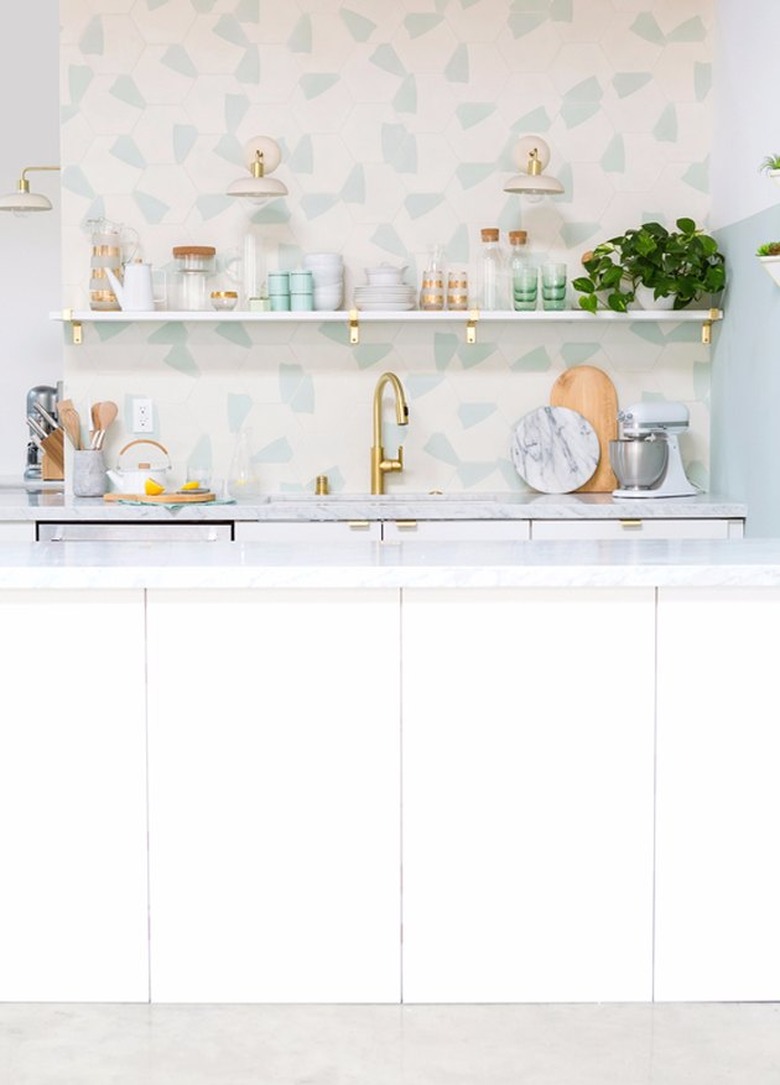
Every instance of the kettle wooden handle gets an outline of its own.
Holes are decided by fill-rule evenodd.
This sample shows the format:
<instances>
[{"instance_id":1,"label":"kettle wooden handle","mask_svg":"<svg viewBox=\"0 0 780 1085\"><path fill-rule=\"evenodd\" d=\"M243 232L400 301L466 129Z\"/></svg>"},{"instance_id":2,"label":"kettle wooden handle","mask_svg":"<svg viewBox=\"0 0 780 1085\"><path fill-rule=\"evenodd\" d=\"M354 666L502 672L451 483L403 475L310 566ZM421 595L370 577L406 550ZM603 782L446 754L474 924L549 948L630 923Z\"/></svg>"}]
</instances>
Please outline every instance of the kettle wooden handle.
<instances>
[{"instance_id":1,"label":"kettle wooden handle","mask_svg":"<svg viewBox=\"0 0 780 1085\"><path fill-rule=\"evenodd\" d=\"M171 467L170 458L170 452L160 443L151 439L138 438L128 443L121 449L117 455L117 460L130 448L137 445L151 445L156 447L164 453L168 461L168 467Z\"/></svg>"}]
</instances>

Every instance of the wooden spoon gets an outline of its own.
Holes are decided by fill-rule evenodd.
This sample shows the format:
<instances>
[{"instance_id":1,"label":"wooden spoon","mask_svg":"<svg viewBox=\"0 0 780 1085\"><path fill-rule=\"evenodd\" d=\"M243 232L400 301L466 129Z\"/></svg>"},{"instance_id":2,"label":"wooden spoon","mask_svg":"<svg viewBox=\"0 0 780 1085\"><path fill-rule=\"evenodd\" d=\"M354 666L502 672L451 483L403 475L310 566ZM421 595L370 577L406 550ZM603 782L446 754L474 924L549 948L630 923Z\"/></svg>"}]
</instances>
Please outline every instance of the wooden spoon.
<instances>
[{"instance_id":1,"label":"wooden spoon","mask_svg":"<svg viewBox=\"0 0 780 1085\"><path fill-rule=\"evenodd\" d=\"M118 407L113 401L105 401L97 404L97 429L105 432L116 419L118 412Z\"/></svg>"},{"instance_id":2,"label":"wooden spoon","mask_svg":"<svg viewBox=\"0 0 780 1085\"><path fill-rule=\"evenodd\" d=\"M58 406L58 416L61 424L74 448L74 449L81 449L81 426L79 414L73 406L67 406L64 400Z\"/></svg>"}]
</instances>

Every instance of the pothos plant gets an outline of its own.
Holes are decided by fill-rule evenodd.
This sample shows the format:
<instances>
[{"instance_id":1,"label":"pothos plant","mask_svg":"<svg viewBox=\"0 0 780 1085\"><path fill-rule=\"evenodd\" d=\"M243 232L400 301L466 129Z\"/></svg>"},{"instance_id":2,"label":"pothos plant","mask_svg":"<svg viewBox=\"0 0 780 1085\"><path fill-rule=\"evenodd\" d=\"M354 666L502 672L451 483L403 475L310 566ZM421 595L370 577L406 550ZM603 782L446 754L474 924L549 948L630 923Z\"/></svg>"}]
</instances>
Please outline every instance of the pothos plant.
<instances>
[{"instance_id":1,"label":"pothos plant","mask_svg":"<svg viewBox=\"0 0 780 1085\"><path fill-rule=\"evenodd\" d=\"M581 260L587 275L573 279L572 286L581 293L579 306L595 314L601 302L615 312L625 312L635 296L637 286L642 285L652 290L655 298L674 296L673 309L683 309L702 296L719 294L725 288L725 258L719 250L715 239L704 233L690 217L676 220L676 230L670 231L657 222L649 222L599 244Z\"/></svg>"}]
</instances>

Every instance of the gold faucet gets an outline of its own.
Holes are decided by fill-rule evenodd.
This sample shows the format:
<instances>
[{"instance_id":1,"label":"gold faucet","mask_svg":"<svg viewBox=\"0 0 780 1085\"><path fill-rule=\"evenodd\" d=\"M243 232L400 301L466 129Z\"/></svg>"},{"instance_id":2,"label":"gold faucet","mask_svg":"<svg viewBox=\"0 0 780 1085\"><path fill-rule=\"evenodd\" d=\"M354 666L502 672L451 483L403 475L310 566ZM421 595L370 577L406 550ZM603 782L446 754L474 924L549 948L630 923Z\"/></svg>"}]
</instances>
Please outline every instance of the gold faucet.
<instances>
[{"instance_id":1,"label":"gold faucet","mask_svg":"<svg viewBox=\"0 0 780 1085\"><path fill-rule=\"evenodd\" d=\"M375 389L373 404L373 444L371 450L371 494L384 494L384 477L386 473L396 471L400 472L403 468L403 446L399 445L395 459L385 459L382 434L382 400L385 387L388 383L392 385L395 395L396 420L399 425L408 425L409 411L402 386L398 377L393 372L386 372L380 376Z\"/></svg>"}]
</instances>

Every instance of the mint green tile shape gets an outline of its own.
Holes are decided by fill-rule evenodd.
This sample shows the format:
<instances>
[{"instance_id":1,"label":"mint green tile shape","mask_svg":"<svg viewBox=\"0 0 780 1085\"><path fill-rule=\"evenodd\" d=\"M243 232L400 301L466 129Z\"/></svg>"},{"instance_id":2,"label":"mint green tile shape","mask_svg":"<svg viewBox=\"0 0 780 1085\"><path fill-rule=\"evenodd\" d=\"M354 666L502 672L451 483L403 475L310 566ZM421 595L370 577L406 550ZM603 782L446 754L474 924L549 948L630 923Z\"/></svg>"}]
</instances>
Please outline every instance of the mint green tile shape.
<instances>
[{"instance_id":1,"label":"mint green tile shape","mask_svg":"<svg viewBox=\"0 0 780 1085\"><path fill-rule=\"evenodd\" d=\"M245 94L226 94L224 100L224 111L225 123L227 132L233 134L235 145L240 156L239 160L243 162L244 158L243 149L243 141L239 141L235 135L245 118L250 108L250 98Z\"/></svg>"},{"instance_id":2,"label":"mint green tile shape","mask_svg":"<svg viewBox=\"0 0 780 1085\"><path fill-rule=\"evenodd\" d=\"M566 366L568 368L583 364L590 359L602 349L600 343L586 342L570 342L562 345L561 351L561 355Z\"/></svg>"},{"instance_id":3,"label":"mint green tile shape","mask_svg":"<svg viewBox=\"0 0 780 1085\"><path fill-rule=\"evenodd\" d=\"M392 353L392 344L375 344L360 344L353 348L353 355L359 369L363 370L368 369L380 363ZM332 332L337 329L341 336L335 341L347 343L348 339L346 324L344 326L332 325L324 326L323 331L330 338L334 338Z\"/></svg>"},{"instance_id":4,"label":"mint green tile shape","mask_svg":"<svg viewBox=\"0 0 780 1085\"><path fill-rule=\"evenodd\" d=\"M676 109L674 104L670 104L666 106L653 129L653 135L660 142L676 142L678 137L678 125Z\"/></svg>"},{"instance_id":5,"label":"mint green tile shape","mask_svg":"<svg viewBox=\"0 0 780 1085\"><path fill-rule=\"evenodd\" d=\"M296 147L287 158L286 161L290 171L294 174L304 174L311 175L314 171L314 162L313 145L311 136L307 134L300 139Z\"/></svg>"},{"instance_id":6,"label":"mint green tile shape","mask_svg":"<svg viewBox=\"0 0 780 1085\"><path fill-rule=\"evenodd\" d=\"M287 403L293 412L300 413L313 414L315 410L315 397L314 386L311 374L305 374L300 366L281 364L280 369L280 387L282 402Z\"/></svg>"},{"instance_id":7,"label":"mint green tile shape","mask_svg":"<svg viewBox=\"0 0 780 1085\"><path fill-rule=\"evenodd\" d=\"M706 40L706 30L703 22L700 16L695 16L680 24L667 35L667 43L679 43L702 42Z\"/></svg>"},{"instance_id":8,"label":"mint green tile shape","mask_svg":"<svg viewBox=\"0 0 780 1085\"><path fill-rule=\"evenodd\" d=\"M625 98L636 92L649 83L652 78L652 73L648 72L619 72L614 75L612 79L612 84L615 91L619 98Z\"/></svg>"},{"instance_id":9,"label":"mint green tile shape","mask_svg":"<svg viewBox=\"0 0 780 1085\"><path fill-rule=\"evenodd\" d=\"M338 204L339 200L339 196L334 194L310 194L302 197L300 201L300 206L306 219L312 220L325 214Z\"/></svg>"},{"instance_id":10,"label":"mint green tile shape","mask_svg":"<svg viewBox=\"0 0 780 1085\"><path fill-rule=\"evenodd\" d=\"M198 74L198 70L184 47L178 44L173 44L166 50L161 59L162 64L181 75L191 78L196 78Z\"/></svg>"},{"instance_id":11,"label":"mint green tile shape","mask_svg":"<svg viewBox=\"0 0 780 1085\"><path fill-rule=\"evenodd\" d=\"M560 114L566 125L569 129L577 127L590 119L598 113L601 107L599 102L595 101L565 101L561 107Z\"/></svg>"},{"instance_id":12,"label":"mint green tile shape","mask_svg":"<svg viewBox=\"0 0 780 1085\"><path fill-rule=\"evenodd\" d=\"M511 145L513 150L517 139L528 134L529 132L538 134L549 131L552 122L547 109L543 106L539 106L517 118L513 123L511 127L512 141Z\"/></svg>"},{"instance_id":13,"label":"mint green tile shape","mask_svg":"<svg viewBox=\"0 0 780 1085\"><path fill-rule=\"evenodd\" d=\"M183 345L174 345L163 360L163 363L170 368L185 375L193 377L200 375L200 371L193 356L187 347Z\"/></svg>"},{"instance_id":14,"label":"mint green tile shape","mask_svg":"<svg viewBox=\"0 0 780 1085\"><path fill-rule=\"evenodd\" d=\"M508 24L514 38L517 39L529 35L539 28L546 20L546 16L542 14L522 13L509 15Z\"/></svg>"},{"instance_id":15,"label":"mint green tile shape","mask_svg":"<svg viewBox=\"0 0 780 1085\"><path fill-rule=\"evenodd\" d=\"M698 191L705 193L709 193L709 161L708 159L701 163L692 163L685 172L682 177L682 181Z\"/></svg>"},{"instance_id":16,"label":"mint green tile shape","mask_svg":"<svg viewBox=\"0 0 780 1085\"><path fill-rule=\"evenodd\" d=\"M456 115L461 127L465 130L473 127L479 124L495 112L496 108L495 103L485 102L465 102L458 105L455 111Z\"/></svg>"},{"instance_id":17,"label":"mint green tile shape","mask_svg":"<svg viewBox=\"0 0 780 1085\"><path fill-rule=\"evenodd\" d=\"M232 44L246 47L249 43L246 33L234 15L226 15L220 17L213 29L214 34Z\"/></svg>"},{"instance_id":18,"label":"mint green tile shape","mask_svg":"<svg viewBox=\"0 0 780 1085\"><path fill-rule=\"evenodd\" d=\"M85 198L93 198L96 192L80 166L67 166L63 168L61 175L61 183L63 188L70 192Z\"/></svg>"},{"instance_id":19,"label":"mint green tile shape","mask_svg":"<svg viewBox=\"0 0 780 1085\"><path fill-rule=\"evenodd\" d=\"M184 163L197 140L198 132L194 125L185 125L175 124L172 129L172 138L174 158L178 164Z\"/></svg>"},{"instance_id":20,"label":"mint green tile shape","mask_svg":"<svg viewBox=\"0 0 780 1085\"><path fill-rule=\"evenodd\" d=\"M151 344L176 345L180 345L186 343L188 338L187 326L179 322L166 322L159 328L148 335L147 342Z\"/></svg>"},{"instance_id":21,"label":"mint green tile shape","mask_svg":"<svg viewBox=\"0 0 780 1085\"><path fill-rule=\"evenodd\" d=\"M146 100L139 90L132 77L125 75L119 75L110 88L110 92L112 96L134 107L144 109L147 103Z\"/></svg>"},{"instance_id":22,"label":"mint green tile shape","mask_svg":"<svg viewBox=\"0 0 780 1085\"><path fill-rule=\"evenodd\" d=\"M211 12L214 8L217 0L190 0L192 6L195 11L204 14Z\"/></svg>"},{"instance_id":23,"label":"mint green tile shape","mask_svg":"<svg viewBox=\"0 0 780 1085\"><path fill-rule=\"evenodd\" d=\"M404 113L415 114L418 108L417 85L416 79L414 75L406 75L392 101L393 108L398 113Z\"/></svg>"},{"instance_id":24,"label":"mint green tile shape","mask_svg":"<svg viewBox=\"0 0 780 1085\"><path fill-rule=\"evenodd\" d=\"M303 75L299 81L304 96L308 101L325 93L335 85L339 80L339 76L334 73L309 73Z\"/></svg>"},{"instance_id":25,"label":"mint green tile shape","mask_svg":"<svg viewBox=\"0 0 780 1085\"><path fill-rule=\"evenodd\" d=\"M437 371L441 371L446 370L457 355L460 344L460 340L458 336L452 333L440 333L438 332L434 334L434 363Z\"/></svg>"},{"instance_id":26,"label":"mint green tile shape","mask_svg":"<svg viewBox=\"0 0 780 1085\"><path fill-rule=\"evenodd\" d=\"M104 39L103 24L100 16L94 16L87 25L78 43L81 53L85 55L92 55L103 56L105 44Z\"/></svg>"},{"instance_id":27,"label":"mint green tile shape","mask_svg":"<svg viewBox=\"0 0 780 1085\"><path fill-rule=\"evenodd\" d=\"M417 194L411 194L404 200L404 205L411 219L416 219L428 214L444 202L444 197L441 193Z\"/></svg>"},{"instance_id":28,"label":"mint green tile shape","mask_svg":"<svg viewBox=\"0 0 780 1085\"><path fill-rule=\"evenodd\" d=\"M143 216L145 221L150 224L159 224L170 210L170 206L165 202L154 196L136 189L132 194L134 202Z\"/></svg>"},{"instance_id":29,"label":"mint green tile shape","mask_svg":"<svg viewBox=\"0 0 780 1085\"><path fill-rule=\"evenodd\" d=\"M575 190L575 181L571 165L564 163L555 168L554 174L564 187L564 192L554 197L556 203L572 203L574 198Z\"/></svg>"},{"instance_id":30,"label":"mint green tile shape","mask_svg":"<svg viewBox=\"0 0 780 1085\"><path fill-rule=\"evenodd\" d=\"M286 437L281 437L267 445L258 451L256 455L252 457L253 462L270 464L271 463L289 463L293 458L294 453Z\"/></svg>"},{"instance_id":31,"label":"mint green tile shape","mask_svg":"<svg viewBox=\"0 0 780 1085\"><path fill-rule=\"evenodd\" d=\"M342 8L339 13L341 18L355 42L367 42L377 25L371 20L356 12L346 8Z\"/></svg>"},{"instance_id":32,"label":"mint green tile shape","mask_svg":"<svg viewBox=\"0 0 780 1085\"><path fill-rule=\"evenodd\" d=\"M129 136L120 136L115 141L110 150L111 155L130 166L141 169L145 168L147 163L133 139Z\"/></svg>"},{"instance_id":33,"label":"mint green tile shape","mask_svg":"<svg viewBox=\"0 0 780 1085\"><path fill-rule=\"evenodd\" d=\"M496 463L494 461L487 463L461 463L458 467L456 473L464 488L467 490L477 485L489 477L496 469Z\"/></svg>"},{"instance_id":34,"label":"mint green tile shape","mask_svg":"<svg viewBox=\"0 0 780 1085\"><path fill-rule=\"evenodd\" d=\"M238 434L244 426L253 406L253 400L251 396L245 393L228 393L226 406L228 429L231 434Z\"/></svg>"},{"instance_id":35,"label":"mint green tile shape","mask_svg":"<svg viewBox=\"0 0 780 1085\"><path fill-rule=\"evenodd\" d=\"M665 337L666 342L671 343L700 343L701 328L699 324L681 323L671 327Z\"/></svg>"},{"instance_id":36,"label":"mint green tile shape","mask_svg":"<svg viewBox=\"0 0 780 1085\"><path fill-rule=\"evenodd\" d=\"M246 169L246 157L243 144L232 132L228 132L221 135L213 149L214 153L227 162L232 163L235 167L237 172L241 169Z\"/></svg>"},{"instance_id":37,"label":"mint green tile shape","mask_svg":"<svg viewBox=\"0 0 780 1085\"><path fill-rule=\"evenodd\" d=\"M573 22L573 0L551 0L550 9L550 17L553 22Z\"/></svg>"},{"instance_id":38,"label":"mint green tile shape","mask_svg":"<svg viewBox=\"0 0 780 1085\"><path fill-rule=\"evenodd\" d=\"M284 199L284 198L272 200L251 214L250 221L258 225L278 225L287 223L290 219L290 211Z\"/></svg>"},{"instance_id":39,"label":"mint green tile shape","mask_svg":"<svg viewBox=\"0 0 780 1085\"><path fill-rule=\"evenodd\" d=\"M371 239L372 242L389 253L402 258L406 261L408 258L408 253L406 247L393 227L387 224L378 226Z\"/></svg>"},{"instance_id":40,"label":"mint green tile shape","mask_svg":"<svg viewBox=\"0 0 780 1085\"><path fill-rule=\"evenodd\" d=\"M370 58L371 63L390 74L403 77L406 73L406 69L394 48L388 44L379 45Z\"/></svg>"},{"instance_id":41,"label":"mint green tile shape","mask_svg":"<svg viewBox=\"0 0 780 1085\"><path fill-rule=\"evenodd\" d=\"M235 9L236 18L241 22L259 24L260 20L260 4L259 0L240 0Z\"/></svg>"},{"instance_id":42,"label":"mint green tile shape","mask_svg":"<svg viewBox=\"0 0 780 1085\"><path fill-rule=\"evenodd\" d=\"M211 220L229 209L234 208L236 203L235 198L222 194L208 194L197 197L196 202L196 206L203 220L206 221Z\"/></svg>"},{"instance_id":43,"label":"mint green tile shape","mask_svg":"<svg viewBox=\"0 0 780 1085\"><path fill-rule=\"evenodd\" d=\"M187 473L189 477L193 471L202 471L211 472L213 463L213 457L211 441L210 437L206 434L202 434L196 441L187 457Z\"/></svg>"},{"instance_id":44,"label":"mint green tile shape","mask_svg":"<svg viewBox=\"0 0 780 1085\"><path fill-rule=\"evenodd\" d=\"M661 45L665 45L666 39L657 22L651 12L643 12L639 14L630 28L633 33L652 44Z\"/></svg>"},{"instance_id":45,"label":"mint green tile shape","mask_svg":"<svg viewBox=\"0 0 780 1085\"><path fill-rule=\"evenodd\" d=\"M311 54L313 42L311 15L307 14L303 14L298 20L292 32L288 38L287 43L288 49L293 53Z\"/></svg>"},{"instance_id":46,"label":"mint green tile shape","mask_svg":"<svg viewBox=\"0 0 780 1085\"><path fill-rule=\"evenodd\" d=\"M324 338L339 345L348 345L349 341L349 335L346 322L343 324L321 324L317 326L318 333ZM374 363L370 360L361 366L358 360L358 368L367 368ZM357 360L362 347L359 346L353 349L355 358Z\"/></svg>"},{"instance_id":47,"label":"mint green tile shape","mask_svg":"<svg viewBox=\"0 0 780 1085\"><path fill-rule=\"evenodd\" d=\"M458 409L457 414L463 428L467 429L479 424L496 412L497 406L492 403L483 403L475 402L473 403L462 403Z\"/></svg>"},{"instance_id":48,"label":"mint green tile shape","mask_svg":"<svg viewBox=\"0 0 780 1085\"><path fill-rule=\"evenodd\" d=\"M152 11L156 10L161 7L165 6L170 0L147 0L147 5L149 10Z\"/></svg>"},{"instance_id":49,"label":"mint green tile shape","mask_svg":"<svg viewBox=\"0 0 780 1085\"><path fill-rule=\"evenodd\" d=\"M462 163L456 167L455 174L463 189L467 189L472 188L480 184L496 173L496 162L490 163Z\"/></svg>"},{"instance_id":50,"label":"mint green tile shape","mask_svg":"<svg viewBox=\"0 0 780 1085\"><path fill-rule=\"evenodd\" d=\"M444 75L446 80L451 83L468 83L470 78L470 68L468 48L465 44L461 43L457 47L444 69Z\"/></svg>"},{"instance_id":51,"label":"mint green tile shape","mask_svg":"<svg viewBox=\"0 0 780 1085\"><path fill-rule=\"evenodd\" d=\"M499 474L503 479L508 491L525 492L528 488L522 483L512 462L508 459L498 459L496 466ZM509 443L509 436L506 441Z\"/></svg>"},{"instance_id":52,"label":"mint green tile shape","mask_svg":"<svg viewBox=\"0 0 780 1085\"><path fill-rule=\"evenodd\" d=\"M366 201L366 187L364 167L359 164L354 166L343 186L340 193L340 197L343 202L349 204L363 205Z\"/></svg>"},{"instance_id":53,"label":"mint green tile shape","mask_svg":"<svg viewBox=\"0 0 780 1085\"><path fill-rule=\"evenodd\" d=\"M130 324L98 324L94 324L94 328L101 342L105 342L115 338L120 334L130 329Z\"/></svg>"},{"instance_id":54,"label":"mint green tile shape","mask_svg":"<svg viewBox=\"0 0 780 1085\"><path fill-rule=\"evenodd\" d=\"M73 105L78 105L91 84L94 77L94 73L90 67L83 65L71 65L68 69L68 76L67 76L69 100Z\"/></svg>"},{"instance_id":55,"label":"mint green tile shape","mask_svg":"<svg viewBox=\"0 0 780 1085\"><path fill-rule=\"evenodd\" d=\"M576 248L588 240L591 239L602 230L601 224L597 222L569 222L563 224L561 228L561 235L567 248Z\"/></svg>"},{"instance_id":56,"label":"mint green tile shape","mask_svg":"<svg viewBox=\"0 0 780 1085\"><path fill-rule=\"evenodd\" d=\"M433 433L424 446L424 451L435 459L448 464L456 468L461 462L454 449L448 437L441 433Z\"/></svg>"},{"instance_id":57,"label":"mint green tile shape","mask_svg":"<svg viewBox=\"0 0 780 1085\"><path fill-rule=\"evenodd\" d=\"M630 323L628 326L630 333L641 339L654 345L662 345L665 341L665 337L661 330L659 325L648 323Z\"/></svg>"},{"instance_id":58,"label":"mint green tile shape","mask_svg":"<svg viewBox=\"0 0 780 1085\"><path fill-rule=\"evenodd\" d=\"M215 325L215 333L227 341L237 346L249 349L252 345L252 340L243 324L233 323L221 322Z\"/></svg>"},{"instance_id":59,"label":"mint green tile shape","mask_svg":"<svg viewBox=\"0 0 780 1085\"><path fill-rule=\"evenodd\" d=\"M487 343L479 342L472 344L463 344L462 339L459 344L458 356L464 370L474 369L497 351L497 344L488 342Z\"/></svg>"},{"instance_id":60,"label":"mint green tile shape","mask_svg":"<svg viewBox=\"0 0 780 1085\"><path fill-rule=\"evenodd\" d=\"M413 403L431 392L444 383L446 378L442 375L426 374L412 374L405 378L404 383L408 394L407 398Z\"/></svg>"},{"instance_id":61,"label":"mint green tile shape","mask_svg":"<svg viewBox=\"0 0 780 1085\"><path fill-rule=\"evenodd\" d=\"M533 349L517 358L514 362L510 363L510 369L515 372L547 372L551 367L551 361L547 349L542 346Z\"/></svg>"},{"instance_id":62,"label":"mint green tile shape","mask_svg":"<svg viewBox=\"0 0 780 1085\"><path fill-rule=\"evenodd\" d=\"M382 150L385 161L400 173L416 173L418 165L416 138L401 124L383 124L381 130L381 140Z\"/></svg>"},{"instance_id":63,"label":"mint green tile shape","mask_svg":"<svg viewBox=\"0 0 780 1085\"><path fill-rule=\"evenodd\" d=\"M601 157L600 164L605 172L620 173L625 173L625 147L622 135L616 133L608 145Z\"/></svg>"},{"instance_id":64,"label":"mint green tile shape","mask_svg":"<svg viewBox=\"0 0 780 1085\"><path fill-rule=\"evenodd\" d=\"M587 103L600 102L603 97L603 90L598 80L595 76L591 76L572 86L563 96L563 101L571 103Z\"/></svg>"},{"instance_id":65,"label":"mint green tile shape","mask_svg":"<svg viewBox=\"0 0 780 1085\"><path fill-rule=\"evenodd\" d=\"M259 84L261 72L259 49L256 45L251 45L247 47L241 60L235 71L235 76L238 82L244 84Z\"/></svg>"},{"instance_id":66,"label":"mint green tile shape","mask_svg":"<svg viewBox=\"0 0 780 1085\"><path fill-rule=\"evenodd\" d=\"M467 224L460 224L455 230L445 247L445 257L450 268L460 265L467 269L470 259L470 251L469 230Z\"/></svg>"},{"instance_id":67,"label":"mint green tile shape","mask_svg":"<svg viewBox=\"0 0 780 1085\"><path fill-rule=\"evenodd\" d=\"M404 26L410 38L414 39L429 33L441 24L443 20L443 16L435 13L419 13L407 15L404 20Z\"/></svg>"},{"instance_id":68,"label":"mint green tile shape","mask_svg":"<svg viewBox=\"0 0 780 1085\"><path fill-rule=\"evenodd\" d=\"M712 86L712 63L694 62L694 89L696 100L700 102L704 101L710 93Z\"/></svg>"}]
</instances>

